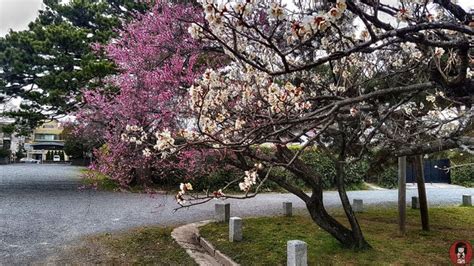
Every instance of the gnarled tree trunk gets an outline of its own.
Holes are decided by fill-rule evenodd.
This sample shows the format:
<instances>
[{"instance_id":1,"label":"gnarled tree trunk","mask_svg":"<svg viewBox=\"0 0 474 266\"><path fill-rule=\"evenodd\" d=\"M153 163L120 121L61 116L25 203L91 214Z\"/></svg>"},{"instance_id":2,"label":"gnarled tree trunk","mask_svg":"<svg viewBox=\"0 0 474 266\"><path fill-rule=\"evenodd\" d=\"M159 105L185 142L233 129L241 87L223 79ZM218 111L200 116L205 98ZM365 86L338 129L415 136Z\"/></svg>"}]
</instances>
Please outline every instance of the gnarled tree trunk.
<instances>
[{"instance_id":1,"label":"gnarled tree trunk","mask_svg":"<svg viewBox=\"0 0 474 266\"><path fill-rule=\"evenodd\" d=\"M336 176L335 181L341 201L344 210L347 218L351 226L352 234L355 242L355 247L359 249L365 249L371 247L365 239L361 230L360 226L353 210L346 192L344 180L345 174L344 168L344 164L338 161L336 164Z\"/></svg>"},{"instance_id":2,"label":"gnarled tree trunk","mask_svg":"<svg viewBox=\"0 0 474 266\"><path fill-rule=\"evenodd\" d=\"M286 168L290 171L298 178L299 178L312 188L312 194L309 198L305 193L294 193L298 188L292 187L287 183L283 184L284 188L301 198L305 203L312 219L315 223L330 234L340 242L344 247L356 249L367 249L371 247L365 239L363 235L357 220L353 212L345 190L344 179L344 173L343 166L339 162L336 166L337 172L337 183L339 195L341 199L344 210L351 226L351 229L346 227L330 215L329 215L324 206L323 199L323 193L322 178L311 171L311 169L303 162L297 158ZM288 162L293 156L293 152L286 147L279 146L277 156L280 160Z\"/></svg>"}]
</instances>

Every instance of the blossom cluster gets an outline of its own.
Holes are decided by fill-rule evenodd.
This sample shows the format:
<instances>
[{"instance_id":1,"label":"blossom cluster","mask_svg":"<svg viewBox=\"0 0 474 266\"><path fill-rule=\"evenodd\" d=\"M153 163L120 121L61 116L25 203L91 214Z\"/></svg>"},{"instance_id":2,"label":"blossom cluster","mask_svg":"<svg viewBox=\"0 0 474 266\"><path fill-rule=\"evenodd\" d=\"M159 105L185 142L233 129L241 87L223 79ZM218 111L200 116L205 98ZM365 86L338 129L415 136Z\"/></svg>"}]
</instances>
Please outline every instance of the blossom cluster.
<instances>
[{"instance_id":1,"label":"blossom cluster","mask_svg":"<svg viewBox=\"0 0 474 266\"><path fill-rule=\"evenodd\" d=\"M125 142L132 143L136 144L138 147L142 148L142 152L145 157L152 157L152 148L155 152L159 152L161 154L161 158L165 158L171 153L175 152L176 150L174 143L175 143L175 139L171 136L171 132L166 128L161 131L157 131L151 134L143 129L143 128L136 125L126 125L126 132L121 134L121 140ZM147 139L153 144L151 149ZM150 141L154 140L153 143Z\"/></svg>"},{"instance_id":2,"label":"blossom cluster","mask_svg":"<svg viewBox=\"0 0 474 266\"><path fill-rule=\"evenodd\" d=\"M208 24L192 23L188 29L191 36L197 39L219 39L224 43L236 47L238 51L246 54L251 58L265 58L264 63L275 69L282 68L284 64L282 59L297 65L300 60L292 47L277 46L286 50L282 52L288 55L283 59L275 54L270 47L274 46L271 42L280 43L276 36L283 36L289 44L298 44L316 38L323 37L331 33L325 33L334 25L340 24L347 6L345 0L337 0L333 7L325 11L319 10L315 11L297 10L287 7L276 1L259 1L255 0L241 1L230 1L200 0ZM235 55L228 50L232 48L224 45L224 50L231 58ZM318 46L320 45L312 42L306 44ZM265 34L273 32L278 34Z\"/></svg>"},{"instance_id":3,"label":"blossom cluster","mask_svg":"<svg viewBox=\"0 0 474 266\"><path fill-rule=\"evenodd\" d=\"M243 191L249 191L252 186L256 184L258 175L257 171L253 170L251 171L245 171L245 174L244 181L239 183L239 188Z\"/></svg>"},{"instance_id":4,"label":"blossom cluster","mask_svg":"<svg viewBox=\"0 0 474 266\"><path fill-rule=\"evenodd\" d=\"M184 197L187 192L193 190L193 187L191 183L180 183L180 187L179 185L180 190L177 194L176 197L176 201L177 199L178 204L182 205L186 204L186 201Z\"/></svg>"},{"instance_id":5,"label":"blossom cluster","mask_svg":"<svg viewBox=\"0 0 474 266\"><path fill-rule=\"evenodd\" d=\"M263 169L263 165L260 163L254 165L254 169L250 170L244 172L245 174L243 182L240 182L239 184L239 188L243 191L248 192L251 188L253 185L257 184L257 179L259 175L258 174L258 170L262 170Z\"/></svg>"},{"instance_id":6,"label":"blossom cluster","mask_svg":"<svg viewBox=\"0 0 474 266\"><path fill-rule=\"evenodd\" d=\"M307 99L308 97L305 92L304 84L296 86L289 81L280 82L272 79L264 73L250 68L242 72L233 65L225 69L218 71L208 69L198 81L189 89L191 109L199 116L199 128L206 134L211 134L226 143L235 141L240 137L244 137L249 125L248 114L252 113L264 116L297 116L311 109L312 105Z\"/></svg>"},{"instance_id":7,"label":"blossom cluster","mask_svg":"<svg viewBox=\"0 0 474 266\"><path fill-rule=\"evenodd\" d=\"M422 117L425 124L431 128L430 132L431 134L443 137L448 137L452 134L468 124L472 119L474 115L474 107L468 110L464 107L460 108L449 107L444 109L438 108L428 111L426 115Z\"/></svg>"}]
</instances>

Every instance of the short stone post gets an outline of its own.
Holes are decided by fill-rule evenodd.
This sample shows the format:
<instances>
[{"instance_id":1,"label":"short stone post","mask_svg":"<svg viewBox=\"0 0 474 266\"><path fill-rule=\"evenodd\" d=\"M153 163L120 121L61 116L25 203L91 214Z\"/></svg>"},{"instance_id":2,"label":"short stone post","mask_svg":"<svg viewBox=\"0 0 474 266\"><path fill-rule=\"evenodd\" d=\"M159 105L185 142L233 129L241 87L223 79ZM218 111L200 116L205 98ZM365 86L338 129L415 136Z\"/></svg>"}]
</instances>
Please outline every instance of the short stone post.
<instances>
[{"instance_id":1,"label":"short stone post","mask_svg":"<svg viewBox=\"0 0 474 266\"><path fill-rule=\"evenodd\" d=\"M354 212L363 212L363 200L361 199L353 199L353 204L352 208Z\"/></svg>"},{"instance_id":2,"label":"short stone post","mask_svg":"<svg viewBox=\"0 0 474 266\"><path fill-rule=\"evenodd\" d=\"M283 202L283 212L284 216L288 216L288 217L292 216L292 202Z\"/></svg>"},{"instance_id":3,"label":"short stone post","mask_svg":"<svg viewBox=\"0 0 474 266\"><path fill-rule=\"evenodd\" d=\"M307 260L307 245L304 241L296 240L291 240L287 242L287 266L306 266L308 265Z\"/></svg>"},{"instance_id":4,"label":"short stone post","mask_svg":"<svg viewBox=\"0 0 474 266\"><path fill-rule=\"evenodd\" d=\"M229 222L230 214L230 203L217 203L219 204L215 204L215 219L219 222Z\"/></svg>"},{"instance_id":5,"label":"short stone post","mask_svg":"<svg viewBox=\"0 0 474 266\"><path fill-rule=\"evenodd\" d=\"M472 196L470 195L463 195L462 198L462 205L465 206L472 206Z\"/></svg>"},{"instance_id":6,"label":"short stone post","mask_svg":"<svg viewBox=\"0 0 474 266\"><path fill-rule=\"evenodd\" d=\"M229 241L232 242L237 242L242 240L242 233L243 235L242 228L242 219L238 217L231 217L229 221Z\"/></svg>"},{"instance_id":7,"label":"short stone post","mask_svg":"<svg viewBox=\"0 0 474 266\"><path fill-rule=\"evenodd\" d=\"M419 209L420 207L420 205L418 197L414 196L413 198L412 196L412 209Z\"/></svg>"}]
</instances>

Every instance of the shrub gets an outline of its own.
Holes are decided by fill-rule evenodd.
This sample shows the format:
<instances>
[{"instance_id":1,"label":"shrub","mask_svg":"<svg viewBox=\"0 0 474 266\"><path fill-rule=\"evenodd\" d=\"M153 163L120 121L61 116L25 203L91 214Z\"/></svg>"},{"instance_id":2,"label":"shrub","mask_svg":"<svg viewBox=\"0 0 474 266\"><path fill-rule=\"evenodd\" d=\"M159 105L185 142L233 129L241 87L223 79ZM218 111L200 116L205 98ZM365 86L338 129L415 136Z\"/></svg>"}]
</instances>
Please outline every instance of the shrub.
<instances>
[{"instance_id":1,"label":"shrub","mask_svg":"<svg viewBox=\"0 0 474 266\"><path fill-rule=\"evenodd\" d=\"M474 187L474 166L469 166L471 167L464 167L456 168L451 171L451 178L452 184L455 184L467 187Z\"/></svg>"},{"instance_id":2,"label":"shrub","mask_svg":"<svg viewBox=\"0 0 474 266\"><path fill-rule=\"evenodd\" d=\"M312 168L314 172L322 176L324 189L331 189L335 188L335 184L334 180L335 176L335 168L333 163L329 157L322 152L312 149L313 150L308 149L300 157L306 164ZM197 178L191 181L195 189L202 190L209 188L213 189L222 188L230 182L244 175L240 170L232 168L228 168L226 169L219 169L206 176ZM365 174L368 168L366 161L360 161L346 167L346 176L345 180L347 189L360 189L363 183ZM283 178L288 182L301 188L306 189L305 184L299 179L294 178L294 175L282 167L275 167L271 170L273 175ZM260 191L282 191L282 189L275 183L271 181L268 181L262 186ZM231 185L227 190L234 191L238 191L237 182L235 185ZM184 182L184 180L180 180L174 179L175 183ZM297 149L297 147L293 147L292 149ZM271 148L263 148L267 149Z\"/></svg>"},{"instance_id":3,"label":"shrub","mask_svg":"<svg viewBox=\"0 0 474 266\"><path fill-rule=\"evenodd\" d=\"M451 157L451 167L453 167L451 170L451 180L452 184L455 184L467 187L474 187L474 156L462 154L457 154L459 155Z\"/></svg>"},{"instance_id":4,"label":"shrub","mask_svg":"<svg viewBox=\"0 0 474 266\"><path fill-rule=\"evenodd\" d=\"M398 186L398 169L396 165L390 165L386 167L385 166L384 170L375 175L376 181L377 184L382 187L391 189L393 188L397 188Z\"/></svg>"},{"instance_id":5,"label":"shrub","mask_svg":"<svg viewBox=\"0 0 474 266\"><path fill-rule=\"evenodd\" d=\"M316 149L308 149L302 153L300 159L311 168L314 172L322 177L323 189L332 189L336 187L335 182L336 170L333 162L329 156ZM355 189L361 189L366 173L368 169L367 161L361 160L346 167L345 171L346 171L345 181L346 189L350 190ZM301 181L296 182L293 174L282 168L277 168L275 174L300 187L304 187L304 183ZM295 150L299 148L296 146L291 148Z\"/></svg>"}]
</instances>

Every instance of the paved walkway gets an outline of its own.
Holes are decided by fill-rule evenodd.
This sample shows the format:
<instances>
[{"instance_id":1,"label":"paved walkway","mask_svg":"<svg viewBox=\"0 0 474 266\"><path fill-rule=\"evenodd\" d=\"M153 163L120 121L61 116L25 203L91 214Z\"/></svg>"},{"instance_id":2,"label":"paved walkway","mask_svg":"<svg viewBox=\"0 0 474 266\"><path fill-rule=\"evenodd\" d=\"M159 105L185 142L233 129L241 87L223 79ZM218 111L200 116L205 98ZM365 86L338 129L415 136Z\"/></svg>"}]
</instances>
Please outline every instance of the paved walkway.
<instances>
[{"instance_id":1,"label":"paved walkway","mask_svg":"<svg viewBox=\"0 0 474 266\"><path fill-rule=\"evenodd\" d=\"M36 261L54 252L55 248L85 235L128 228L143 225L174 225L205 220L213 217L215 201L176 212L172 210L177 206L173 195L157 195L153 196L142 194L104 192L90 190L78 191L80 168L60 165L0 165L0 264L22 264ZM296 196L289 194L270 193L259 195L253 199L242 201L229 201L231 205L231 216L253 216L272 215L280 213L282 201L293 201L295 208L304 208L304 204ZM430 205L456 205L460 204L462 194L474 194L474 189L458 188L428 188L427 192ZM397 190L386 190L382 191L349 191L349 198L362 198L366 204L385 205L397 204ZM324 194L324 200L327 206L332 207L341 206L337 192L331 191ZM416 190L411 189L407 191L407 199L417 194Z\"/></svg>"}]
</instances>

